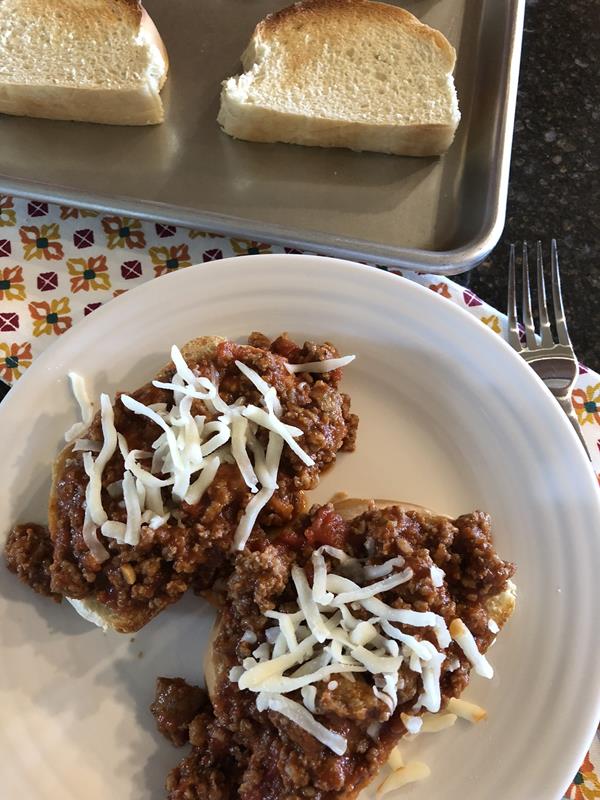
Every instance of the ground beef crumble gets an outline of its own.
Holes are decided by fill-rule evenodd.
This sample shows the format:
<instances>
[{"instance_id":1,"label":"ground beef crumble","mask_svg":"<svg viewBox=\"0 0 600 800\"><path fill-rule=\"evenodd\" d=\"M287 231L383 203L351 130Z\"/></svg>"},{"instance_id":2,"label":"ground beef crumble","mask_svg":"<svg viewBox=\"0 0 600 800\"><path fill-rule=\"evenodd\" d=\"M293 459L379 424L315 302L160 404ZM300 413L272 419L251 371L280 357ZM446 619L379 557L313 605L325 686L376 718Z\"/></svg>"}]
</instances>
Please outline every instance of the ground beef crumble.
<instances>
[{"instance_id":1,"label":"ground beef crumble","mask_svg":"<svg viewBox=\"0 0 600 800\"><path fill-rule=\"evenodd\" d=\"M236 465L222 464L209 488L196 506L182 504L178 520L172 518L156 531L143 525L139 544L133 548L97 534L111 557L101 564L88 551L82 535L87 478L81 453L72 453L61 473L56 492L57 522L52 544L44 545L42 559L32 552L32 541L8 552L10 568L22 578L54 595L82 599L93 597L118 614L117 628L125 632L136 631L166 606L178 600L188 588L219 598L215 587L224 584L230 572L230 550L235 530L251 495ZM284 334L272 342L260 333L252 333L247 346L225 341L217 346L215 356L192 366L218 384L220 395L228 404L243 396L247 403L260 404L260 395L251 382L241 374L234 362L240 360L258 372L277 392L283 409L282 420L302 429L301 445L314 459L315 465L307 468L287 446L283 451L276 492L260 516L255 531L288 525L305 509L304 491L315 487L320 473L334 462L339 449L353 449L358 418L350 412L350 399L339 391L340 370L322 374L290 373L285 367L286 360L305 363L339 356L333 345L307 342L300 347ZM114 406L115 426L126 438L130 449L150 449L159 429L153 422L130 411L117 401ZM126 522L126 513L119 498L111 498L106 487L123 476L124 462L118 450L103 471L102 503L110 519ZM172 393L148 383L131 395L142 403L172 402ZM97 413L87 437L102 442L100 417ZM195 399L191 413L212 416L201 401ZM268 434L260 428L258 435L265 445ZM45 570L42 582L38 562ZM38 546L44 537L35 535Z\"/></svg>"},{"instance_id":2,"label":"ground beef crumble","mask_svg":"<svg viewBox=\"0 0 600 800\"><path fill-rule=\"evenodd\" d=\"M206 691L201 688L189 684L180 678L170 678L161 677L157 679L155 700L151 707L151 711L156 721L158 730L176 746L182 746L191 740L189 728L192 722L196 720L196 728L203 711L210 708L210 703ZM196 735L194 743L200 744Z\"/></svg>"},{"instance_id":3,"label":"ground beef crumble","mask_svg":"<svg viewBox=\"0 0 600 800\"><path fill-rule=\"evenodd\" d=\"M373 777L406 729L399 715L410 712L422 688L419 676L403 664L401 673L404 683L398 694L398 707L390 718L385 705L374 696L369 679L358 673L354 683L339 675L331 689L328 681L317 685L316 706L319 722L346 737L349 746L345 755L338 757L299 727L275 712L257 712L254 694L230 682L228 673L265 639L265 628L273 624L263 616L266 609L293 611L296 607L290 580L291 565L302 564L310 578L310 558L314 547L327 542L374 565L401 554L414 573L411 580L382 595L383 600L394 607L436 612L449 623L459 615L469 625L481 652L485 652L493 640L484 601L504 590L515 568L499 558L493 549L489 516L478 511L453 520L395 507L379 510L375 507L346 524L331 506L316 507L276 538L258 537L252 549L239 554L228 584L228 600L214 645L215 669L214 716L207 725L205 709L201 718L206 737L169 776L167 783L168 800L186 800L209 797L248 800L336 800L353 797ZM470 666L459 647L452 642L442 672L441 686L443 703L462 692L469 680ZM447 573L444 587L433 586L431 566L435 564ZM433 636L430 630L402 626L405 631L421 636ZM375 740L366 730L375 723L381 727ZM257 639L251 643L242 635L251 630ZM458 661L458 669L448 670L450 659ZM222 775L230 775L225 785L219 783Z\"/></svg>"},{"instance_id":4,"label":"ground beef crumble","mask_svg":"<svg viewBox=\"0 0 600 800\"><path fill-rule=\"evenodd\" d=\"M50 566L52 562L52 546L47 527L30 523L29 524L17 526L9 533L5 547L5 558L8 569L19 577L26 584L39 594L50 597L56 602L61 602L62 596L51 591L50 584Z\"/></svg>"}]
</instances>

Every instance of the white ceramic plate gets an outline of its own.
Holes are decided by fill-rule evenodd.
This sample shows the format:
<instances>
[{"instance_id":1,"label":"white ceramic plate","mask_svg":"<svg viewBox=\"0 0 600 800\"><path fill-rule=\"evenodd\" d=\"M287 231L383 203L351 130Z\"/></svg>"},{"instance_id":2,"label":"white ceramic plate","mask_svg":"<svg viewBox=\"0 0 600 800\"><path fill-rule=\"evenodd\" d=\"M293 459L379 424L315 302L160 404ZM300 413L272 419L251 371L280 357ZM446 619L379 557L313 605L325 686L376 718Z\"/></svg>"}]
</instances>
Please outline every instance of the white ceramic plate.
<instances>
[{"instance_id":1,"label":"white ceramic plate","mask_svg":"<svg viewBox=\"0 0 600 800\"><path fill-rule=\"evenodd\" d=\"M313 496L324 501L337 489L357 495L402 498L456 515L477 507L493 513L498 551L518 564L519 607L490 655L497 674L491 683L475 677L467 695L489 709L489 720L474 728L464 723L437 735L424 734L405 748L407 755L428 762L432 778L401 792L409 800L437 797L444 800L552 800L561 797L591 738L600 708L600 652L596 614L599 607L600 509L594 478L573 432L555 402L525 364L489 328L434 293L402 279L369 268L317 257L268 255L199 266L147 284L101 308L60 339L36 363L1 404L2 459L0 469L0 530L5 531L16 521L44 520L50 467L64 431L76 417L65 374L72 369L86 376L94 391L136 388L166 359L170 346L206 332L240 338L252 329L334 341L343 353L357 353L357 361L346 371L345 386L361 419L357 453L342 456ZM160 800L167 771L182 755L156 734L148 709L157 675L179 675L198 682L211 614L197 598L187 597L133 637L99 633L68 609L39 598L0 568L0 770L3 800Z\"/></svg>"}]
</instances>

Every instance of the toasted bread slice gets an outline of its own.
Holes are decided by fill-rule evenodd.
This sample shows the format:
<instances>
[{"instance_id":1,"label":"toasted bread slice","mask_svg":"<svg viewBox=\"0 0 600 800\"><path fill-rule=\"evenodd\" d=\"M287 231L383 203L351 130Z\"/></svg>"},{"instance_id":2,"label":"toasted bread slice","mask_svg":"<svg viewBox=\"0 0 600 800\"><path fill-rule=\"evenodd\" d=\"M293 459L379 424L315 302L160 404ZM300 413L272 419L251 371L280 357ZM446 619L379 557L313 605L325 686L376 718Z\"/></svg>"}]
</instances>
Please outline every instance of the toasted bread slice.
<instances>
[{"instance_id":1,"label":"toasted bread slice","mask_svg":"<svg viewBox=\"0 0 600 800\"><path fill-rule=\"evenodd\" d=\"M157 603L144 614L143 618L133 617L129 611L118 612L99 602L93 597L78 599L66 597L73 607L84 619L106 630L112 629L122 633L134 632L144 625L166 607L167 603ZM73 444L68 444L59 454L53 465L51 487L48 511L48 526L51 538L56 545L60 532L62 522L58 487L73 454ZM225 341L221 336L204 336L191 340L180 349L185 360L192 363L213 356L219 343ZM173 362L168 362L155 376L154 380L167 380L172 375L174 368ZM91 427L98 424L100 413L98 411ZM57 556L55 545L55 561Z\"/></svg>"},{"instance_id":2,"label":"toasted bread slice","mask_svg":"<svg viewBox=\"0 0 600 800\"><path fill-rule=\"evenodd\" d=\"M346 522L373 508L382 509L392 506L396 506L405 511L416 511L427 514L433 514L430 510L420 505L406 502L381 499L344 498L333 502L334 509ZM486 610L490 618L494 620L500 629L504 626L514 611L516 604L516 586L513 581L509 580L504 591L489 598L485 603ZM215 694L217 682L217 672L219 668L220 654L215 651L214 644L219 634L221 617L217 616L205 651L204 670L205 685L212 701ZM450 520L450 516L443 514L435 514L438 517L442 516Z\"/></svg>"},{"instance_id":3,"label":"toasted bread slice","mask_svg":"<svg viewBox=\"0 0 600 800\"><path fill-rule=\"evenodd\" d=\"M2 0L0 7L0 113L25 116L124 125L159 124L165 118L159 93L166 79L168 68L167 52L155 25L138 0Z\"/></svg>"},{"instance_id":4,"label":"toasted bread slice","mask_svg":"<svg viewBox=\"0 0 600 800\"><path fill-rule=\"evenodd\" d=\"M224 131L234 137L251 141L282 142L417 156L440 155L451 145L460 116L452 74L457 54L444 36L398 6L364 0L304 0L265 18L256 27L241 62L246 73L224 81L218 120Z\"/></svg>"},{"instance_id":5,"label":"toasted bread slice","mask_svg":"<svg viewBox=\"0 0 600 800\"><path fill-rule=\"evenodd\" d=\"M305 786L321 789L331 799L353 800L373 779L399 740L411 730L409 723L426 708L443 710L446 701L460 696L468 682L472 668L489 678L493 672L483 656L497 634L491 621L501 628L514 610L516 591L510 577L513 567L500 559L491 546L489 517L479 511L454 519L409 503L348 498L313 510L294 532L305 533L305 540L284 534L283 545L293 548L289 552L275 539L270 552L242 554L229 584L229 601L214 629L205 666L205 682L214 707L214 721L206 727L208 736L240 748L241 757L231 777L232 785L259 790L268 781L273 798L289 797L295 771L302 773ZM435 609L444 616L453 640L447 647L439 637L437 643L447 654L440 666L437 709L422 700L428 692L424 673L403 650L395 704L383 703L381 678L372 685L357 673L350 682L344 674L316 676L322 662L312 649L303 654L311 666L308 671L292 650L301 646L289 631L296 628L292 581L301 592L297 566L305 564L314 575L312 592L317 579L317 562L312 559L312 548L324 544L324 549L340 567L327 591L349 593L343 616L362 613L354 579L347 586L337 573L355 578L357 567L340 556L338 547L353 558L368 558L378 567L401 555L395 584L388 568L371 578L382 579L381 600L406 614ZM173 800L183 788L205 785L223 770L223 763L205 743L193 751L169 776ZM273 639L265 633L264 616L281 619L271 612L284 612L288 621L288 633L282 627ZM279 681L301 680L313 669L313 693L298 697L298 686L286 690ZM350 654L376 673L384 664L369 666L360 647ZM333 732L344 736L347 744L340 747L326 735ZM308 606L305 598L296 603L308 621ZM435 646L436 638L415 632L416 637ZM371 622L377 624L377 609L366 607ZM350 634L353 644L364 643L362 632L354 639L357 627ZM465 632L478 654L479 662L466 645ZM444 564L441 584L433 567ZM278 650L282 633L291 644ZM337 595L325 615L340 606ZM413 633L410 620L402 633ZM341 778L337 782L329 781L332 774ZM410 576L399 572L409 566ZM339 515L348 525L339 525Z\"/></svg>"},{"instance_id":6,"label":"toasted bread slice","mask_svg":"<svg viewBox=\"0 0 600 800\"><path fill-rule=\"evenodd\" d=\"M173 392L171 381L178 368L170 362L154 377L159 387L150 382L112 404L113 425L104 397L104 412L98 411L82 438L92 442L87 453L76 452L71 443L64 448L54 463L48 515L52 546L51 591L72 601L77 611L94 624L126 633L138 630L167 606L175 602L190 588L216 602L223 602L222 591L233 566L233 552L244 548L250 536L263 540L267 532L292 523L305 509L305 491L316 486L321 471L333 462L340 449L353 449L357 419L350 411L350 398L337 390L342 371L333 369L308 381L304 373L288 369L290 354L306 365L338 355L333 345L307 342L301 348L283 335L272 342L260 333L250 334L248 344L237 344L215 336L197 338L180 348L183 359L226 404L245 402L243 414L259 412L257 426L243 425L242 447L252 453L257 474L240 464L239 437L234 430L239 415L226 427L222 407L197 395L184 412L183 393ZM305 450L284 446L285 440L264 423L256 404L262 404L266 385L275 391L282 419L294 425L294 436L304 436ZM138 473L133 491L131 485L136 467L125 467L126 449L142 459L158 454L158 465L154 463L154 485ZM185 456L179 471L188 482L182 496L174 497L175 469L164 465L183 441ZM106 430L111 432L110 458L102 460L99 474L92 471L89 451L102 446ZM213 456L198 464L189 455L202 439L202 455ZM174 429L170 422L153 417L156 410L175 412ZM160 424L172 443L157 444L157 431ZM96 526L87 515L87 502L94 503ZM95 490L103 499L88 494L92 479L96 481ZM159 497L149 497L150 488L159 488ZM169 456L158 452L166 444ZM197 424L189 428L190 414Z\"/></svg>"},{"instance_id":7,"label":"toasted bread slice","mask_svg":"<svg viewBox=\"0 0 600 800\"><path fill-rule=\"evenodd\" d=\"M48 526L51 538L56 540L59 520L59 511L57 499L57 487L66 467L67 463L73 452L73 443L69 443L59 453L53 464L51 485L48 509ZM193 339L181 347L181 352L185 360L192 362L213 356L219 343L225 341L223 337L215 336L206 336ZM172 375L174 368L173 362L169 361L154 377L153 380L165 381ZM91 426L98 423L101 412L97 412ZM86 438L84 433L81 438Z\"/></svg>"}]
</instances>

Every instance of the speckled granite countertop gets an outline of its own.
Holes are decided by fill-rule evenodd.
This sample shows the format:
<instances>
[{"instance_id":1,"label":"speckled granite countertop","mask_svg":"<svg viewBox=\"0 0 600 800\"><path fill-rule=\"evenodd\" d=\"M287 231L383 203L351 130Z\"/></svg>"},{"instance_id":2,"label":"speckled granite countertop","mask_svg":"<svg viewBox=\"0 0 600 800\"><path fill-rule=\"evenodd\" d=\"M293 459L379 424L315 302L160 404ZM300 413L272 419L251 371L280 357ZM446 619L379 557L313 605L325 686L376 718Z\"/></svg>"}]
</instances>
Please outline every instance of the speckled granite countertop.
<instances>
[{"instance_id":1,"label":"speckled granite countertop","mask_svg":"<svg viewBox=\"0 0 600 800\"><path fill-rule=\"evenodd\" d=\"M508 243L542 239L549 257L549 239L554 236L558 241L564 300L571 337L579 359L595 370L600 368L600 0L528 0L519 88L506 225L501 241L488 259L476 269L458 279L498 309L506 308Z\"/></svg>"}]
</instances>

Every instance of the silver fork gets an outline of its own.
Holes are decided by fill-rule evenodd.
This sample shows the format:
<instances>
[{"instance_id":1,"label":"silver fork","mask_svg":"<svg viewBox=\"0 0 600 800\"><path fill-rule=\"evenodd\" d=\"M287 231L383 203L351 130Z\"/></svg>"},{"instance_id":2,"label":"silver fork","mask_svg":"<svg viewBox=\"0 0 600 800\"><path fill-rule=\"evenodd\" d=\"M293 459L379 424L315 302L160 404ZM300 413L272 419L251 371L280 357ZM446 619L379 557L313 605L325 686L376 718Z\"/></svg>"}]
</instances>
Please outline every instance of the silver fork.
<instances>
[{"instance_id":1,"label":"silver fork","mask_svg":"<svg viewBox=\"0 0 600 800\"><path fill-rule=\"evenodd\" d=\"M522 343L519 336L516 298L515 249L514 243L510 246L508 301L508 341L532 368L552 393L570 421L584 447L586 454L591 457L571 402L572 389L578 374L578 363L569 336L563 307L556 240L551 241L551 273L553 308L558 342L553 340L547 305L541 242L537 241L537 288L541 342L536 335L532 314L527 242L523 243L522 269L523 297L522 308L526 347Z\"/></svg>"}]
</instances>

